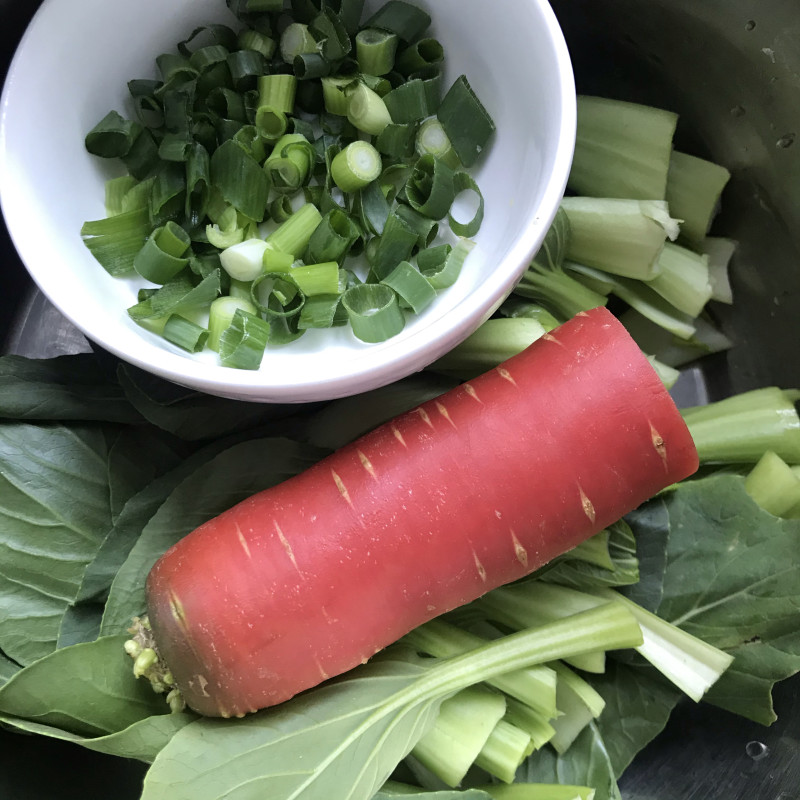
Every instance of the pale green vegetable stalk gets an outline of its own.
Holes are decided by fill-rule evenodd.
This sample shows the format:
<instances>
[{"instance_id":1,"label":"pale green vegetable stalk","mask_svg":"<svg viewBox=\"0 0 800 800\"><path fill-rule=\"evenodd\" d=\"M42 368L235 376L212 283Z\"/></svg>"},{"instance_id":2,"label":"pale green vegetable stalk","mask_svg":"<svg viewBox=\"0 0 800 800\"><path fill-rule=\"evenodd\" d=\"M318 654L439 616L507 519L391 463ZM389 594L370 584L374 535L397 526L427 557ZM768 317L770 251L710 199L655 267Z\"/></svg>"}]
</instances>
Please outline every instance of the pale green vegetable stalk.
<instances>
[{"instance_id":1,"label":"pale green vegetable stalk","mask_svg":"<svg viewBox=\"0 0 800 800\"><path fill-rule=\"evenodd\" d=\"M433 371L463 379L469 379L495 367L500 363L522 351L547 332L544 326L534 318L493 318L483 323L477 330L461 343L427 367Z\"/></svg>"},{"instance_id":2,"label":"pale green vegetable stalk","mask_svg":"<svg viewBox=\"0 0 800 800\"><path fill-rule=\"evenodd\" d=\"M496 615L503 623L523 627L535 620L564 618L602 604L622 605L636 617L642 627L643 643L636 647L637 651L680 689L695 700L699 700L731 663L732 657L642 608L614 590L606 589L594 589L588 592L539 581L527 581L511 586L502 587L488 594L478 602L489 616Z\"/></svg>"},{"instance_id":3,"label":"pale green vegetable stalk","mask_svg":"<svg viewBox=\"0 0 800 800\"><path fill-rule=\"evenodd\" d=\"M673 151L671 156L665 198L669 204L671 215L681 220L681 238L692 246L700 245L709 230L720 203L720 197L731 176L729 170L718 164L678 151Z\"/></svg>"},{"instance_id":4,"label":"pale green vegetable stalk","mask_svg":"<svg viewBox=\"0 0 800 800\"><path fill-rule=\"evenodd\" d=\"M506 709L505 699L501 693L490 690L483 686L477 685L466 688L442 702L434 725L418 740L411 753L424 767L450 787L458 786L480 754L497 724L504 716Z\"/></svg>"},{"instance_id":5,"label":"pale green vegetable stalk","mask_svg":"<svg viewBox=\"0 0 800 800\"><path fill-rule=\"evenodd\" d=\"M648 282L648 286L660 295L678 310L692 317L698 317L712 296L708 256L696 253L685 247L667 241L658 261L657 275Z\"/></svg>"},{"instance_id":6,"label":"pale green vegetable stalk","mask_svg":"<svg viewBox=\"0 0 800 800\"><path fill-rule=\"evenodd\" d=\"M575 193L581 195L649 200L665 200L673 137L679 115L669 111L634 103L592 96L579 96L577 100L577 127L575 153L567 186Z\"/></svg>"},{"instance_id":7,"label":"pale green vegetable stalk","mask_svg":"<svg viewBox=\"0 0 800 800\"><path fill-rule=\"evenodd\" d=\"M570 223L571 235L566 254L567 259L625 277L648 280L657 274L659 256L667 239L675 240L679 232L678 222L670 216L668 207L665 201L583 197L567 197L562 200L561 207L566 211Z\"/></svg>"},{"instance_id":8,"label":"pale green vegetable stalk","mask_svg":"<svg viewBox=\"0 0 800 800\"><path fill-rule=\"evenodd\" d=\"M775 516L787 516L794 507L800 505L800 477L782 458L772 451L766 451L745 478L745 488L752 498L764 509Z\"/></svg>"},{"instance_id":9,"label":"pale green vegetable stalk","mask_svg":"<svg viewBox=\"0 0 800 800\"><path fill-rule=\"evenodd\" d=\"M475 765L492 775L507 783L511 783L514 779L517 770L524 760L533 750L530 735L505 719L501 719L495 726L485 744L475 759Z\"/></svg>"},{"instance_id":10,"label":"pale green vegetable stalk","mask_svg":"<svg viewBox=\"0 0 800 800\"><path fill-rule=\"evenodd\" d=\"M730 263L738 245L737 241L724 237L717 237L707 236L698 247L699 251L708 257L709 275L712 291L711 299L731 305L733 301L733 294L730 279Z\"/></svg>"},{"instance_id":11,"label":"pale green vegetable stalk","mask_svg":"<svg viewBox=\"0 0 800 800\"><path fill-rule=\"evenodd\" d=\"M558 680L557 687L557 704L559 715L551 721L555 732L550 742L558 753L565 753L580 733L592 720L598 718L605 706L605 701L590 684L563 664L556 662L551 665L556 672Z\"/></svg>"},{"instance_id":12,"label":"pale green vegetable stalk","mask_svg":"<svg viewBox=\"0 0 800 800\"><path fill-rule=\"evenodd\" d=\"M772 386L745 392L705 405L682 409L682 414L688 426L703 463L756 463L767 450L772 450L789 464L800 464L800 420L795 405L800 398L800 390L786 390Z\"/></svg>"}]
</instances>

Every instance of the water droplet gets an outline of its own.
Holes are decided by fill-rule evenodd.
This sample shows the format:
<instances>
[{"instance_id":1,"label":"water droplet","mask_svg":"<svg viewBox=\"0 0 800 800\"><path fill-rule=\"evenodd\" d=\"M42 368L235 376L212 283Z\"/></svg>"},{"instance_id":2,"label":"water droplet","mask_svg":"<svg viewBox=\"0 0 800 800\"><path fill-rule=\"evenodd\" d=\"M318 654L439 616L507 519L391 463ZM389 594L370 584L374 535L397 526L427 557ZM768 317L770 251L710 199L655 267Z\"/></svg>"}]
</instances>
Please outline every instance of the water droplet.
<instances>
[{"instance_id":1,"label":"water droplet","mask_svg":"<svg viewBox=\"0 0 800 800\"><path fill-rule=\"evenodd\" d=\"M757 741L749 741L745 747L745 751L748 756L755 761L759 760L767 756L769 749L764 743Z\"/></svg>"},{"instance_id":2,"label":"water droplet","mask_svg":"<svg viewBox=\"0 0 800 800\"><path fill-rule=\"evenodd\" d=\"M744 106L738 105L730 109L730 114L734 117L740 117L744 116L746 112Z\"/></svg>"},{"instance_id":3,"label":"water droplet","mask_svg":"<svg viewBox=\"0 0 800 800\"><path fill-rule=\"evenodd\" d=\"M745 30L747 31L751 31L755 29L756 25L756 24L755 20L748 20L745 24Z\"/></svg>"},{"instance_id":4,"label":"water droplet","mask_svg":"<svg viewBox=\"0 0 800 800\"><path fill-rule=\"evenodd\" d=\"M795 133L787 133L782 136L778 139L776 143L776 147L784 149L788 148L794 143L795 137Z\"/></svg>"}]
</instances>

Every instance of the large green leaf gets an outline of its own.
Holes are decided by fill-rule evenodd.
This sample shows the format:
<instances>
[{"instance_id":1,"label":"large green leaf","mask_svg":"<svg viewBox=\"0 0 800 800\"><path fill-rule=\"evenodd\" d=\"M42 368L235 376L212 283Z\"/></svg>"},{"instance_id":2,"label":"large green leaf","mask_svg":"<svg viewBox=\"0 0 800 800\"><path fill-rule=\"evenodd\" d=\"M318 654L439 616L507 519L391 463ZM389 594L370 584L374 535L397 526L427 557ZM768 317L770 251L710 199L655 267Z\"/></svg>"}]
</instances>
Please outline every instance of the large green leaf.
<instances>
[{"instance_id":1,"label":"large green leaf","mask_svg":"<svg viewBox=\"0 0 800 800\"><path fill-rule=\"evenodd\" d=\"M309 445L302 445L287 439L266 438L242 442L229 448L200 466L177 486L150 519L112 583L101 627L103 635L126 631L132 616L145 612L144 588L146 576L156 561L167 549L204 522L257 492L276 484L309 467L326 453Z\"/></svg>"},{"instance_id":2,"label":"large green leaf","mask_svg":"<svg viewBox=\"0 0 800 800\"><path fill-rule=\"evenodd\" d=\"M201 719L180 730L157 756L145 779L142 800L243 800L263 796L275 800L301 799L306 800L369 800L435 719L439 700L416 700L411 688L428 670L406 660L380 659L354 671L346 678L299 696L276 707L238 720Z\"/></svg>"},{"instance_id":3,"label":"large green leaf","mask_svg":"<svg viewBox=\"0 0 800 800\"><path fill-rule=\"evenodd\" d=\"M664 729L675 706L682 697L681 692L649 666L638 668L609 659L605 673L592 676L591 681L594 688L599 691L606 703L605 707L597 722L598 733L602 737L615 775L619 778L638 752Z\"/></svg>"},{"instance_id":4,"label":"large green leaf","mask_svg":"<svg viewBox=\"0 0 800 800\"><path fill-rule=\"evenodd\" d=\"M659 615L715 646L733 653L736 658L731 668L707 695L708 700L766 725L775 720L771 699L771 685L800 670L800 520L783 520L770 515L753 502L744 488L744 479L738 475L722 474L684 483L655 502L663 503L669 517L669 535L662 601L658 610Z\"/></svg>"},{"instance_id":5,"label":"large green leaf","mask_svg":"<svg viewBox=\"0 0 800 800\"><path fill-rule=\"evenodd\" d=\"M108 464L109 454L108 442L102 428L79 424L72 426L5 423L0 426L0 609L0 648L11 658L24 665L44 656L55 648L61 619L67 606L76 598L86 566L93 558L111 525L111 514Z\"/></svg>"},{"instance_id":6,"label":"large green leaf","mask_svg":"<svg viewBox=\"0 0 800 800\"><path fill-rule=\"evenodd\" d=\"M10 659L1 652L0 653L0 687L15 674L21 669L20 665Z\"/></svg>"},{"instance_id":7,"label":"large green leaf","mask_svg":"<svg viewBox=\"0 0 800 800\"><path fill-rule=\"evenodd\" d=\"M180 713L160 714L144 718L115 733L94 737L77 735L53 726L0 714L0 721L19 731L35 734L70 742L94 751L145 762L152 763L158 753L179 730L197 718L193 713Z\"/></svg>"},{"instance_id":8,"label":"large green leaf","mask_svg":"<svg viewBox=\"0 0 800 800\"><path fill-rule=\"evenodd\" d=\"M95 598L105 601L114 578L125 561L146 524L173 490L178 485L203 464L231 445L227 440L216 440L183 459L173 468L150 481L141 491L129 498L122 510L115 520L113 526L84 575L79 598L83 600Z\"/></svg>"},{"instance_id":9,"label":"large green leaf","mask_svg":"<svg viewBox=\"0 0 800 800\"><path fill-rule=\"evenodd\" d=\"M181 387L127 365L121 365L118 372L119 379L129 401L145 419L155 426L189 441L206 440L259 426L273 424L297 410L297 406L289 406L239 401L206 394Z\"/></svg>"},{"instance_id":10,"label":"large green leaf","mask_svg":"<svg viewBox=\"0 0 800 800\"><path fill-rule=\"evenodd\" d=\"M153 692L148 681L134 679L131 660L123 648L125 635L103 638L57 650L16 673L0 690L0 713L51 726L86 737L98 737L121 731L138 721L167 710L164 700Z\"/></svg>"},{"instance_id":11,"label":"large green leaf","mask_svg":"<svg viewBox=\"0 0 800 800\"><path fill-rule=\"evenodd\" d=\"M117 381L105 370L101 360L93 354L74 354L45 359L31 359L14 355L0 356L0 417L24 420L70 420L101 421L139 424L143 421L141 416L126 398Z\"/></svg>"}]
</instances>

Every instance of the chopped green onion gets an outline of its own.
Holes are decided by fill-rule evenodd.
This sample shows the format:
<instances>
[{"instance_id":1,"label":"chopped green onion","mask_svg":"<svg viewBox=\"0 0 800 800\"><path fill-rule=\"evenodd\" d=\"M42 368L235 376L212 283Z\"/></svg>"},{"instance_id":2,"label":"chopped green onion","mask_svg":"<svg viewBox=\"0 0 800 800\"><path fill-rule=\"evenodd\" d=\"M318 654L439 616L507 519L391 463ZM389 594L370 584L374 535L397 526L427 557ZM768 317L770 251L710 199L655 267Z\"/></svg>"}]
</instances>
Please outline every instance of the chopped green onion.
<instances>
[{"instance_id":1,"label":"chopped green onion","mask_svg":"<svg viewBox=\"0 0 800 800\"><path fill-rule=\"evenodd\" d=\"M256 111L255 120L255 126L260 136L264 139L270 142L278 141L287 131L289 127L289 119L286 113L277 108L267 105L260 105Z\"/></svg>"},{"instance_id":2,"label":"chopped green onion","mask_svg":"<svg viewBox=\"0 0 800 800\"><path fill-rule=\"evenodd\" d=\"M240 369L259 369L269 337L270 328L269 324L257 316L246 311L241 308L237 308L233 316L231 323L221 334L219 338L219 347L220 361L225 366Z\"/></svg>"},{"instance_id":3,"label":"chopped green onion","mask_svg":"<svg viewBox=\"0 0 800 800\"><path fill-rule=\"evenodd\" d=\"M243 241L244 237L244 228L238 225L238 217L235 207L229 206L220 216L217 222L206 226L205 232L208 242L221 250Z\"/></svg>"},{"instance_id":4,"label":"chopped green onion","mask_svg":"<svg viewBox=\"0 0 800 800\"><path fill-rule=\"evenodd\" d=\"M178 275L128 309L128 314L132 320L140 324L144 321L165 318L174 313L186 314L197 309L207 307L220 293L221 283L219 270L215 270L204 278L197 284L183 272Z\"/></svg>"},{"instance_id":5,"label":"chopped green onion","mask_svg":"<svg viewBox=\"0 0 800 800\"><path fill-rule=\"evenodd\" d=\"M398 204L394 213L408 225L413 230L417 233L417 240L416 247L422 249L429 247L437 236L439 228L438 222L434 219L425 216L411 207L404 204Z\"/></svg>"},{"instance_id":6,"label":"chopped green onion","mask_svg":"<svg viewBox=\"0 0 800 800\"><path fill-rule=\"evenodd\" d=\"M365 141L357 140L348 145L335 156L331 164L330 173L333 180L342 191L348 193L354 192L368 185L378 178L382 169L382 161L380 155L374 146Z\"/></svg>"},{"instance_id":7,"label":"chopped green onion","mask_svg":"<svg viewBox=\"0 0 800 800\"><path fill-rule=\"evenodd\" d=\"M398 43L398 38L396 34L383 30L372 28L364 28L357 33L355 38L356 56L360 71L368 75L382 76L392 71Z\"/></svg>"},{"instance_id":8,"label":"chopped green onion","mask_svg":"<svg viewBox=\"0 0 800 800\"><path fill-rule=\"evenodd\" d=\"M215 299L211 302L209 309L209 321L208 325L209 335L207 343L209 348L215 351L219 352L220 337L223 331L229 327L237 310L241 309L253 315L257 315L257 308L250 298L249 288L246 297L236 295L222 296Z\"/></svg>"},{"instance_id":9,"label":"chopped green onion","mask_svg":"<svg viewBox=\"0 0 800 800\"><path fill-rule=\"evenodd\" d=\"M104 219L84 222L80 232L84 243L92 254L109 274L113 276L125 275L132 271L135 259L152 230L152 225L147 207L141 207Z\"/></svg>"},{"instance_id":10,"label":"chopped green onion","mask_svg":"<svg viewBox=\"0 0 800 800\"><path fill-rule=\"evenodd\" d=\"M322 214L312 203L306 203L269 235L266 240L271 247L284 253L292 254L295 258L300 257L306 248L314 231L322 220Z\"/></svg>"},{"instance_id":11,"label":"chopped green onion","mask_svg":"<svg viewBox=\"0 0 800 800\"><path fill-rule=\"evenodd\" d=\"M378 9L366 22L363 27L378 28L396 34L403 42L412 42L421 37L427 30L431 23L431 17L423 10L402 0L390 0Z\"/></svg>"},{"instance_id":12,"label":"chopped green onion","mask_svg":"<svg viewBox=\"0 0 800 800\"><path fill-rule=\"evenodd\" d=\"M452 205L448 215L448 221L451 229L456 235L471 238L477 234L482 224L484 215L484 198L476 181L466 172L460 170L453 175L455 195L454 203L458 204L463 195L471 196L476 199L475 210L471 219L466 222L461 222L455 218Z\"/></svg>"},{"instance_id":13,"label":"chopped green onion","mask_svg":"<svg viewBox=\"0 0 800 800\"><path fill-rule=\"evenodd\" d=\"M232 140L228 140L220 145L211 156L210 163L211 180L226 201L248 218L257 222L263 219L266 208L269 188L265 172L257 161Z\"/></svg>"},{"instance_id":14,"label":"chopped green onion","mask_svg":"<svg viewBox=\"0 0 800 800\"><path fill-rule=\"evenodd\" d=\"M441 219L448 214L455 198L456 193L454 173L451 168L431 155L420 156L415 164L406 186L406 195L409 203L413 209L424 215L436 220Z\"/></svg>"},{"instance_id":15,"label":"chopped green onion","mask_svg":"<svg viewBox=\"0 0 800 800\"><path fill-rule=\"evenodd\" d=\"M104 185L105 195L105 209L108 217L114 216L123 213L125 209L125 198L140 182L132 176L125 175L107 180Z\"/></svg>"},{"instance_id":16,"label":"chopped green onion","mask_svg":"<svg viewBox=\"0 0 800 800\"><path fill-rule=\"evenodd\" d=\"M326 213L312 234L306 252L306 260L314 262L336 261L341 263L354 243L360 237L360 231L351 217L343 209L335 208Z\"/></svg>"},{"instance_id":17,"label":"chopped green onion","mask_svg":"<svg viewBox=\"0 0 800 800\"><path fill-rule=\"evenodd\" d=\"M88 152L94 155L105 158L123 157L128 154L135 140L142 130L142 125L137 122L125 119L117 111L111 111L94 126L85 137L85 146Z\"/></svg>"},{"instance_id":18,"label":"chopped green onion","mask_svg":"<svg viewBox=\"0 0 800 800\"><path fill-rule=\"evenodd\" d=\"M385 127L393 121L384 99L364 83L359 81L346 91L347 107L346 115L349 122L359 130L370 135L379 135Z\"/></svg>"},{"instance_id":19,"label":"chopped green onion","mask_svg":"<svg viewBox=\"0 0 800 800\"><path fill-rule=\"evenodd\" d=\"M409 308L415 313L419 313L435 299L436 293L428 280L411 264L407 261L402 261L380 282L390 287L396 292L403 306Z\"/></svg>"},{"instance_id":20,"label":"chopped green onion","mask_svg":"<svg viewBox=\"0 0 800 800\"><path fill-rule=\"evenodd\" d=\"M398 210L392 210L389 215L382 236L371 239L370 246L367 252L372 274L376 280L380 281L384 278L402 261L409 259L419 240L419 233L409 222L401 216Z\"/></svg>"},{"instance_id":21,"label":"chopped green onion","mask_svg":"<svg viewBox=\"0 0 800 800\"><path fill-rule=\"evenodd\" d=\"M134 259L133 266L137 273L152 283L163 284L176 275L188 265L189 259L184 256L190 245L190 238L182 228L170 220L165 225L154 230Z\"/></svg>"},{"instance_id":22,"label":"chopped green onion","mask_svg":"<svg viewBox=\"0 0 800 800\"><path fill-rule=\"evenodd\" d=\"M395 88L384 97L384 102L394 123L409 123L420 122L431 114L431 110L428 106L428 97L424 83L419 79L413 79L405 82Z\"/></svg>"},{"instance_id":23,"label":"chopped green onion","mask_svg":"<svg viewBox=\"0 0 800 800\"><path fill-rule=\"evenodd\" d=\"M302 54L317 53L317 43L314 37L309 30L307 24L296 22L292 22L286 27L281 35L280 42L280 51L283 61L288 64L293 64L295 57Z\"/></svg>"},{"instance_id":24,"label":"chopped green onion","mask_svg":"<svg viewBox=\"0 0 800 800\"><path fill-rule=\"evenodd\" d=\"M332 65L320 53L305 53L296 55L292 63L294 73L299 81L308 82L314 79L326 76L330 73Z\"/></svg>"},{"instance_id":25,"label":"chopped green onion","mask_svg":"<svg viewBox=\"0 0 800 800\"><path fill-rule=\"evenodd\" d=\"M491 117L476 95L465 76L461 74L452 85L442 100L437 112L437 116L461 161L464 166L469 167L475 163L487 145L495 131L495 125Z\"/></svg>"},{"instance_id":26,"label":"chopped green onion","mask_svg":"<svg viewBox=\"0 0 800 800\"><path fill-rule=\"evenodd\" d=\"M262 266L262 272L288 272L294 264L295 260L295 256L290 253L286 253L277 249L267 241L267 246L263 253Z\"/></svg>"},{"instance_id":27,"label":"chopped green onion","mask_svg":"<svg viewBox=\"0 0 800 800\"><path fill-rule=\"evenodd\" d=\"M444 58L444 49L439 41L434 38L428 37L420 39L409 45L397 55L395 67L401 74L408 75L441 64Z\"/></svg>"},{"instance_id":28,"label":"chopped green onion","mask_svg":"<svg viewBox=\"0 0 800 800\"><path fill-rule=\"evenodd\" d=\"M422 122L418 130L415 146L416 151L420 156L429 154L442 161L455 170L459 168L460 161L441 123L437 117L430 117Z\"/></svg>"},{"instance_id":29,"label":"chopped green onion","mask_svg":"<svg viewBox=\"0 0 800 800\"><path fill-rule=\"evenodd\" d=\"M258 107L266 106L286 114L292 113L294 106L297 80L293 75L282 73L274 73L258 77Z\"/></svg>"},{"instance_id":30,"label":"chopped green onion","mask_svg":"<svg viewBox=\"0 0 800 800\"><path fill-rule=\"evenodd\" d=\"M321 78L321 82L326 113L346 117L348 113L348 98L345 89L353 84L353 77L331 76L326 76Z\"/></svg>"},{"instance_id":31,"label":"chopped green onion","mask_svg":"<svg viewBox=\"0 0 800 800\"><path fill-rule=\"evenodd\" d=\"M209 335L208 330L177 314L173 314L166 321L162 333L163 337L172 343L191 353L198 353L205 348Z\"/></svg>"},{"instance_id":32,"label":"chopped green onion","mask_svg":"<svg viewBox=\"0 0 800 800\"><path fill-rule=\"evenodd\" d=\"M410 158L414 154L418 125L413 123L388 124L375 139L375 147L383 154L391 158L400 159Z\"/></svg>"},{"instance_id":33,"label":"chopped green onion","mask_svg":"<svg viewBox=\"0 0 800 800\"><path fill-rule=\"evenodd\" d=\"M464 238L460 238L454 247L446 246L448 250L440 250L436 248L430 248L420 252L417 256L417 263L423 275L425 275L435 289L443 289L453 285L460 273L465 260L475 246L475 241Z\"/></svg>"},{"instance_id":34,"label":"chopped green onion","mask_svg":"<svg viewBox=\"0 0 800 800\"><path fill-rule=\"evenodd\" d=\"M301 133L284 134L275 144L272 153L268 156L263 165L269 179L270 185L274 191L285 194L293 193L300 189L309 179L315 159L315 154L313 146Z\"/></svg>"},{"instance_id":35,"label":"chopped green onion","mask_svg":"<svg viewBox=\"0 0 800 800\"><path fill-rule=\"evenodd\" d=\"M342 298L342 304L347 312L354 335L363 342L376 343L384 341L399 333L405 325L405 319L396 294L390 287L382 284L361 284L347 289Z\"/></svg>"},{"instance_id":36,"label":"chopped green onion","mask_svg":"<svg viewBox=\"0 0 800 800\"><path fill-rule=\"evenodd\" d=\"M262 273L264 255L269 246L263 239L251 238L233 245L223 250L220 254L220 261L222 266L232 279L242 281L252 281Z\"/></svg>"},{"instance_id":37,"label":"chopped green onion","mask_svg":"<svg viewBox=\"0 0 800 800\"><path fill-rule=\"evenodd\" d=\"M339 264L335 261L326 262L297 266L291 269L289 275L296 283L302 292L307 296L330 294L337 294L339 290Z\"/></svg>"},{"instance_id":38,"label":"chopped green onion","mask_svg":"<svg viewBox=\"0 0 800 800\"><path fill-rule=\"evenodd\" d=\"M238 36L238 45L241 49L255 51L261 54L267 61L271 60L275 52L277 46L275 40L268 36L254 29L243 29Z\"/></svg>"},{"instance_id":39,"label":"chopped green onion","mask_svg":"<svg viewBox=\"0 0 800 800\"><path fill-rule=\"evenodd\" d=\"M351 38L340 17L331 7L326 7L324 3L322 10L309 21L309 29L317 41L320 54L329 62L337 62L345 58L350 52L352 48Z\"/></svg>"}]
</instances>

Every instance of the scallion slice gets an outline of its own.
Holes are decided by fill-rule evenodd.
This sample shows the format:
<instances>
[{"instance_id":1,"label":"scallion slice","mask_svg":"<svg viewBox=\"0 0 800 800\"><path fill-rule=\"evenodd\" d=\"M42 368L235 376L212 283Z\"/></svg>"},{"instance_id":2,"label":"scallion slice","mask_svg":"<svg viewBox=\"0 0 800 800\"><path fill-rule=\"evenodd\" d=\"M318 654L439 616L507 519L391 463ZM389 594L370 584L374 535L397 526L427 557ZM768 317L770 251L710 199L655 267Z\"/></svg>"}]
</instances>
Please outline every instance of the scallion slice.
<instances>
[{"instance_id":1,"label":"scallion slice","mask_svg":"<svg viewBox=\"0 0 800 800\"><path fill-rule=\"evenodd\" d=\"M381 282L394 290L398 295L402 305L410 309L415 313L420 313L436 298L436 291L428 280L409 261L401 261Z\"/></svg>"},{"instance_id":2,"label":"scallion slice","mask_svg":"<svg viewBox=\"0 0 800 800\"><path fill-rule=\"evenodd\" d=\"M385 127L393 121L384 99L364 83L359 81L346 90L347 106L346 116L352 125L362 132L372 135L379 135Z\"/></svg>"},{"instance_id":3,"label":"scallion slice","mask_svg":"<svg viewBox=\"0 0 800 800\"><path fill-rule=\"evenodd\" d=\"M174 313L166 321L161 335L172 343L191 353L201 352L205 348L209 335L209 331L196 323Z\"/></svg>"},{"instance_id":4,"label":"scallion slice","mask_svg":"<svg viewBox=\"0 0 800 800\"><path fill-rule=\"evenodd\" d=\"M441 123L437 117L430 117L422 122L418 130L415 146L416 151L420 156L428 154L434 156L455 170L461 166L460 161Z\"/></svg>"},{"instance_id":5,"label":"scallion slice","mask_svg":"<svg viewBox=\"0 0 800 800\"><path fill-rule=\"evenodd\" d=\"M267 242L276 250L298 257L304 252L314 231L322 220L322 215L313 203L307 203L302 206L291 216L267 237Z\"/></svg>"},{"instance_id":6,"label":"scallion slice","mask_svg":"<svg viewBox=\"0 0 800 800\"><path fill-rule=\"evenodd\" d=\"M232 279L243 281L252 281L263 272L263 262L265 251L269 248L265 240L257 238L251 238L233 245L223 250L220 254L220 261L222 266Z\"/></svg>"},{"instance_id":7,"label":"scallion slice","mask_svg":"<svg viewBox=\"0 0 800 800\"><path fill-rule=\"evenodd\" d=\"M356 56L360 71L368 75L383 76L393 70L398 41L398 36L392 32L371 28L364 28L357 33L355 38Z\"/></svg>"},{"instance_id":8,"label":"scallion slice","mask_svg":"<svg viewBox=\"0 0 800 800\"><path fill-rule=\"evenodd\" d=\"M140 123L123 118L118 112L112 110L89 131L85 138L85 147L89 153L105 158L121 157L126 155L130 150L142 127Z\"/></svg>"},{"instance_id":9,"label":"scallion slice","mask_svg":"<svg viewBox=\"0 0 800 800\"><path fill-rule=\"evenodd\" d=\"M354 335L363 342L376 343L384 341L400 333L405 324L405 317L400 307L397 295L394 290L384 284L369 284L365 283L352 287L345 292L342 298L342 303L347 312Z\"/></svg>"},{"instance_id":10,"label":"scallion slice","mask_svg":"<svg viewBox=\"0 0 800 800\"><path fill-rule=\"evenodd\" d=\"M373 145L361 140L356 140L348 145L335 156L331 164L330 173L333 180L342 192L351 193L363 188L377 179L382 171L382 160L380 154Z\"/></svg>"},{"instance_id":11,"label":"scallion slice","mask_svg":"<svg viewBox=\"0 0 800 800\"><path fill-rule=\"evenodd\" d=\"M402 0L390 0L378 9L366 22L364 26L382 29L394 33L404 42L412 42L421 37L427 30L431 23L431 18L424 10Z\"/></svg>"},{"instance_id":12,"label":"scallion slice","mask_svg":"<svg viewBox=\"0 0 800 800\"><path fill-rule=\"evenodd\" d=\"M453 170L443 162L430 155L420 156L415 165L406 186L406 192L409 204L418 212L433 219L441 219L448 214L456 195Z\"/></svg>"},{"instance_id":13,"label":"scallion slice","mask_svg":"<svg viewBox=\"0 0 800 800\"><path fill-rule=\"evenodd\" d=\"M181 271L188 265L189 261L185 254L190 245L190 238L182 228L171 220L163 226L156 229L149 237L134 259L133 266L137 273L150 282L158 284L164 284Z\"/></svg>"},{"instance_id":14,"label":"scallion slice","mask_svg":"<svg viewBox=\"0 0 800 800\"><path fill-rule=\"evenodd\" d=\"M453 248L446 244L445 249L433 248L421 251L417 257L417 262L421 272L436 290L450 287L457 280L466 259L475 246L475 241L461 237Z\"/></svg>"},{"instance_id":15,"label":"scallion slice","mask_svg":"<svg viewBox=\"0 0 800 800\"><path fill-rule=\"evenodd\" d=\"M269 337L270 327L268 323L256 315L239 308L234 313L231 323L221 334L219 338L219 351L221 363L225 366L241 369L247 369L254 370L259 368L262 360Z\"/></svg>"},{"instance_id":16,"label":"scallion slice","mask_svg":"<svg viewBox=\"0 0 800 800\"><path fill-rule=\"evenodd\" d=\"M436 115L440 121L463 165L469 167L475 163L487 145L495 131L495 125L491 117L473 90L465 75L461 75L454 82L442 100Z\"/></svg>"},{"instance_id":17,"label":"scallion slice","mask_svg":"<svg viewBox=\"0 0 800 800\"><path fill-rule=\"evenodd\" d=\"M396 59L395 68L403 74L408 75L432 67L440 65L444 59L444 49L438 39L427 37L418 40L409 45L399 53Z\"/></svg>"},{"instance_id":18,"label":"scallion slice","mask_svg":"<svg viewBox=\"0 0 800 800\"><path fill-rule=\"evenodd\" d=\"M209 349L219 352L221 333L230 326L236 311L240 309L253 315L257 315L257 308L250 298L249 288L246 297L230 295L216 298L211 303L209 309L209 320L208 324L209 336L207 342Z\"/></svg>"},{"instance_id":19,"label":"scallion slice","mask_svg":"<svg viewBox=\"0 0 800 800\"><path fill-rule=\"evenodd\" d=\"M454 174L455 203L459 202L460 196L471 195L476 201L475 208L472 218L467 222L461 222L454 217L452 205L448 216L448 221L452 231L458 236L467 237L474 237L478 232L482 224L484 215L484 198L476 181L467 173L463 171L459 171Z\"/></svg>"},{"instance_id":20,"label":"scallion slice","mask_svg":"<svg viewBox=\"0 0 800 800\"><path fill-rule=\"evenodd\" d=\"M306 297L324 294L330 295L339 292L339 264L335 261L324 262L293 267L289 274Z\"/></svg>"}]
</instances>

